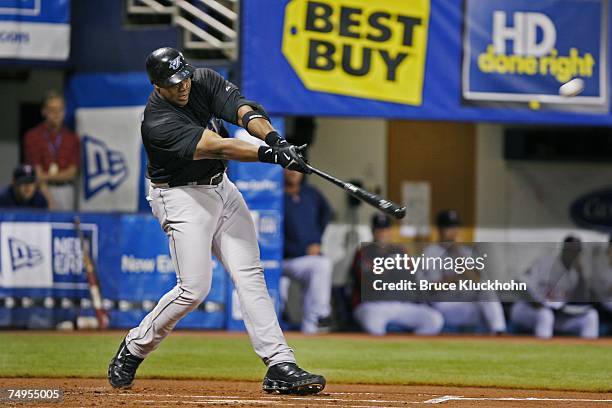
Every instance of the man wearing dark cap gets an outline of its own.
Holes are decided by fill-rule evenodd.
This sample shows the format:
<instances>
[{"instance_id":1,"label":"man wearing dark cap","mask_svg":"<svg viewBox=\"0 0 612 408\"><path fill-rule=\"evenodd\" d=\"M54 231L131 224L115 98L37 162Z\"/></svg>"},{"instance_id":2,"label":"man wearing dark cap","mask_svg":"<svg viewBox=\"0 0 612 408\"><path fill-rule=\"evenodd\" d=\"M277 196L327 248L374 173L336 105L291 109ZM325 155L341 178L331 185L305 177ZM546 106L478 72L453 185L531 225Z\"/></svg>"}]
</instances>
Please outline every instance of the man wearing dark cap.
<instances>
[{"instance_id":1,"label":"man wearing dark cap","mask_svg":"<svg viewBox=\"0 0 612 408\"><path fill-rule=\"evenodd\" d=\"M486 325L490 332L498 334L506 331L506 323L502 306L499 301L490 299L484 300L480 298L479 293L469 292L462 292L455 295L458 301L432 302L433 307L441 312L447 325L457 328L471 328ZM450 209L439 212L436 219L439 236L439 242L425 248L424 253L425 258L447 257L456 258L462 258L474 257L473 250L467 246L458 244L459 230L461 223L457 210ZM438 282L456 282L462 279L480 280L480 277L475 270L467 271L461 275L450 269L443 269L426 271L428 280Z\"/></svg>"},{"instance_id":2,"label":"man wearing dark cap","mask_svg":"<svg viewBox=\"0 0 612 408\"><path fill-rule=\"evenodd\" d=\"M397 300L392 295L389 299L372 301L362 301L361 297L363 273L372 265L375 258L393 257L397 254L405 254L405 249L401 246L392 243L391 219L384 214L376 213L372 218L371 223L373 238L373 245L364 246L356 252L352 266L353 290L352 302L353 306L353 312L355 319L366 332L373 335L385 335L389 325L394 325L403 329L412 331L419 335L434 335L440 333L444 322L441 314L426 304Z\"/></svg>"},{"instance_id":3,"label":"man wearing dark cap","mask_svg":"<svg viewBox=\"0 0 612 408\"><path fill-rule=\"evenodd\" d=\"M47 209L49 206L48 201L44 194L38 186L35 169L30 165L18 165L13 172L13 180L11 185L0 190L0 207L5 208L30 208Z\"/></svg>"},{"instance_id":4,"label":"man wearing dark cap","mask_svg":"<svg viewBox=\"0 0 612 408\"><path fill-rule=\"evenodd\" d=\"M320 392L325 386L325 378L301 369L279 326L274 306L267 289L253 219L240 192L226 175L227 160L270 163L305 173L311 172L300 154L302 148L290 145L272 126L264 108L258 102L246 100L237 87L212 70L192 67L178 50L165 47L153 51L147 58L145 64L148 76L153 88L144 111L141 134L147 157L147 176L151 182L148 199L152 210L169 240L171 254L177 277L177 285L160 299L156 306L138 326L129 331L108 367L108 380L114 388L130 388L134 381L136 370L144 359L154 351L180 320L199 305L208 294L211 286L214 253L231 277L236 289L244 322L254 350L268 368L262 386L265 391L292 394L312 394ZM235 138L224 138L209 126L214 117L242 127L255 137L253 143Z\"/></svg>"}]
</instances>

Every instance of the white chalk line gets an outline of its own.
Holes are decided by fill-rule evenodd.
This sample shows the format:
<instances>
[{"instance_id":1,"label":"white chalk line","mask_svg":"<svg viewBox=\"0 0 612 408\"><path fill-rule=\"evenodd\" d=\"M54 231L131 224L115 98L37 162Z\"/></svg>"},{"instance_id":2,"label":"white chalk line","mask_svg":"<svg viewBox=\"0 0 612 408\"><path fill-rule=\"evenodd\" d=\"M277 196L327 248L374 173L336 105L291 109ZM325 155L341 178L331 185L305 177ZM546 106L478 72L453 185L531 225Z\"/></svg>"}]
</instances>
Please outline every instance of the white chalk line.
<instances>
[{"instance_id":1,"label":"white chalk line","mask_svg":"<svg viewBox=\"0 0 612 408\"><path fill-rule=\"evenodd\" d=\"M588 402L597 403L601 402L606 403L612 403L612 399L591 399L569 398L553 398L531 397L468 397L447 395L422 402L428 404L438 404L450 401L523 401L527 402L532 401L539 401L543 402L545 401L568 402Z\"/></svg>"},{"instance_id":2,"label":"white chalk line","mask_svg":"<svg viewBox=\"0 0 612 408\"><path fill-rule=\"evenodd\" d=\"M407 401L389 400L379 400L357 399L348 399L332 398L310 397L300 397L283 395L283 398L294 400L324 401L329 402L357 402L380 403L404 403ZM261 398L271 399L275 399L275 396L264 396Z\"/></svg>"}]
</instances>

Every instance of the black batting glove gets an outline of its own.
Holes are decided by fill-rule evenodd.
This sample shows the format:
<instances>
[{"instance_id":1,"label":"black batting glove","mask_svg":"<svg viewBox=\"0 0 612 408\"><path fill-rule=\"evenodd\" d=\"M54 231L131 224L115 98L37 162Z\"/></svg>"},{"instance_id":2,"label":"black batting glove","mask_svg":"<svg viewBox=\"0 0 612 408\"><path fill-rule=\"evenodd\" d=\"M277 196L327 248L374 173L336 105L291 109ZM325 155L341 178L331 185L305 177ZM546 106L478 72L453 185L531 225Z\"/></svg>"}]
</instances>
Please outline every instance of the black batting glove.
<instances>
[{"instance_id":1,"label":"black batting glove","mask_svg":"<svg viewBox=\"0 0 612 408\"><path fill-rule=\"evenodd\" d=\"M265 143L269 146L275 147L279 147L288 146L289 144L279 133L275 131L271 131L266 135L265 139Z\"/></svg>"},{"instance_id":2,"label":"black batting glove","mask_svg":"<svg viewBox=\"0 0 612 408\"><path fill-rule=\"evenodd\" d=\"M287 144L283 146L261 146L258 151L259 161L269 163L277 164L285 168L306 174L310 174L311 171L301 154L301 153L306 147L306 145L300 146L299 147Z\"/></svg>"}]
</instances>

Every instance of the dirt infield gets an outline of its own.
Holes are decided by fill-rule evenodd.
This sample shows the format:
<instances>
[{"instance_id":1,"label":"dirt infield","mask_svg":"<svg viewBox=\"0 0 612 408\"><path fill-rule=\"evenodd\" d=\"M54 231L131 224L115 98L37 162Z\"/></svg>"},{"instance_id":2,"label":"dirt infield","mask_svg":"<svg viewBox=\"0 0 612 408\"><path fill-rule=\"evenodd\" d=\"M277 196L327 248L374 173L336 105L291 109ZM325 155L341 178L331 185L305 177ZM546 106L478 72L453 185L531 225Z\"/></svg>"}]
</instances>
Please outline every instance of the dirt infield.
<instances>
[{"instance_id":1,"label":"dirt infield","mask_svg":"<svg viewBox=\"0 0 612 408\"><path fill-rule=\"evenodd\" d=\"M260 383L250 382L173 380L138 380L132 390L114 391L103 379L0 379L0 388L59 388L64 392L63 402L49 403L38 402L22 403L4 402L4 406L69 407L142 407L151 408L186 407L281 407L285 406L298 407L405 407L415 405L437 405L445 407L587 407L612 406L612 393L591 393L483 388L371 385L331 385L320 395L305 397L294 397L266 394L260 390Z\"/></svg>"}]
</instances>

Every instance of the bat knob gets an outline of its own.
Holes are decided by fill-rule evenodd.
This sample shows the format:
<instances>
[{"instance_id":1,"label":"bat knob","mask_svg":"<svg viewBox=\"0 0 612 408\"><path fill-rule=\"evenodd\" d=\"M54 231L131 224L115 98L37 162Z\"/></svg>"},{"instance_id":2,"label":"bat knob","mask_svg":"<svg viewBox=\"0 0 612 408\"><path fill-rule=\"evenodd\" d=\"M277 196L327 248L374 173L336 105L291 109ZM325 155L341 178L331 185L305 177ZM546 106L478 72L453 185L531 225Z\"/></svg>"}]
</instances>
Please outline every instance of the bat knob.
<instances>
[{"instance_id":1,"label":"bat knob","mask_svg":"<svg viewBox=\"0 0 612 408\"><path fill-rule=\"evenodd\" d=\"M401 219L405 217L406 213L406 207L404 206L397 209L393 212L393 216L397 219Z\"/></svg>"}]
</instances>

